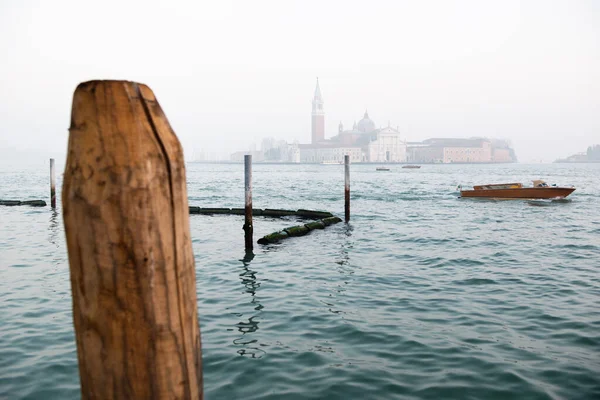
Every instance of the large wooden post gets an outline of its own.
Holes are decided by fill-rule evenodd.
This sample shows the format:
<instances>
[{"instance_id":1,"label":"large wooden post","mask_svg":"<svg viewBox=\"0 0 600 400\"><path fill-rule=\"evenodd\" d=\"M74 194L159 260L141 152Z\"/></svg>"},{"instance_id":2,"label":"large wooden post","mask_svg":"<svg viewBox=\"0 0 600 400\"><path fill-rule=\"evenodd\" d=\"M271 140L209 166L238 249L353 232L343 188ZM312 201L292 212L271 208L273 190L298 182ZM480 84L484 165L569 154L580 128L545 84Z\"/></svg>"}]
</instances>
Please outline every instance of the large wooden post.
<instances>
[{"instance_id":1,"label":"large wooden post","mask_svg":"<svg viewBox=\"0 0 600 400\"><path fill-rule=\"evenodd\" d=\"M344 155L345 173L345 222L348 223L350 219L350 159L349 155Z\"/></svg>"},{"instance_id":2,"label":"large wooden post","mask_svg":"<svg viewBox=\"0 0 600 400\"><path fill-rule=\"evenodd\" d=\"M253 235L252 212L252 155L244 155L245 167L245 223L243 227L245 234L245 250L253 250Z\"/></svg>"},{"instance_id":3,"label":"large wooden post","mask_svg":"<svg viewBox=\"0 0 600 400\"><path fill-rule=\"evenodd\" d=\"M73 314L83 399L197 399L203 397L200 334L198 323L194 258L191 244L183 151L151 89L144 85L126 81L90 81L79 85L74 94L68 150L62 197L73 301Z\"/></svg>"}]
</instances>

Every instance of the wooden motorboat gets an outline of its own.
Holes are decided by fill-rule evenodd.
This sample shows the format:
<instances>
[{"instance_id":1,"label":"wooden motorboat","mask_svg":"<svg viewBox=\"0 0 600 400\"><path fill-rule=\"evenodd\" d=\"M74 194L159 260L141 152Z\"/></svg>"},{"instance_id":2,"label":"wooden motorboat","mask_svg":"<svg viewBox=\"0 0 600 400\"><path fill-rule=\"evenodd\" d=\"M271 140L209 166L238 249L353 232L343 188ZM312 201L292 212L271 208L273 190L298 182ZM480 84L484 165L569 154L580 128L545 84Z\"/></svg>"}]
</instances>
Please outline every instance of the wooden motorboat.
<instances>
[{"instance_id":1,"label":"wooden motorboat","mask_svg":"<svg viewBox=\"0 0 600 400\"><path fill-rule=\"evenodd\" d=\"M422 167L419 165L405 165L401 168L408 169L418 169Z\"/></svg>"},{"instance_id":2,"label":"wooden motorboat","mask_svg":"<svg viewBox=\"0 0 600 400\"><path fill-rule=\"evenodd\" d=\"M390 171L390 168L384 167L377 167L376 170L379 171Z\"/></svg>"},{"instance_id":3,"label":"wooden motorboat","mask_svg":"<svg viewBox=\"0 0 600 400\"><path fill-rule=\"evenodd\" d=\"M474 186L472 190L464 190L460 188L461 197L487 198L504 199L561 199L566 197L577 189L573 187L559 187L554 185L550 186L542 180L533 180L533 187L525 187L520 183L491 184Z\"/></svg>"}]
</instances>

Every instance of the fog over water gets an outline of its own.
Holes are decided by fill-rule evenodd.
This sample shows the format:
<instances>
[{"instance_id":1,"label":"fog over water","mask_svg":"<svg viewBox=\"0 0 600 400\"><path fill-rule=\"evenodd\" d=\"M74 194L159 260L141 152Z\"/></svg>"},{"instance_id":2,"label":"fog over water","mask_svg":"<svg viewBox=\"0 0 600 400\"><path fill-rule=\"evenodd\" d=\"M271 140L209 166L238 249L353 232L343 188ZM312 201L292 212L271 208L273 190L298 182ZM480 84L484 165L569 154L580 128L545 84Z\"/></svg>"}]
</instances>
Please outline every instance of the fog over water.
<instances>
[{"instance_id":1,"label":"fog over water","mask_svg":"<svg viewBox=\"0 0 600 400\"><path fill-rule=\"evenodd\" d=\"M492 2L470 1L241 1L195 2L111 1L96 2L66 1L3 1L0 7L0 166L10 166L65 157L73 90L79 82L92 79L126 79L147 83L153 90L182 142L188 159L202 151L224 159L233 151L248 149L265 137L308 143L310 139L310 111L315 79L318 75L325 103L325 137L333 137L341 120L347 128L367 110L377 125L399 127L409 141L438 137L488 136L511 140L520 162L547 162L579 152L600 140L600 1L512 1Z\"/></svg>"}]
</instances>

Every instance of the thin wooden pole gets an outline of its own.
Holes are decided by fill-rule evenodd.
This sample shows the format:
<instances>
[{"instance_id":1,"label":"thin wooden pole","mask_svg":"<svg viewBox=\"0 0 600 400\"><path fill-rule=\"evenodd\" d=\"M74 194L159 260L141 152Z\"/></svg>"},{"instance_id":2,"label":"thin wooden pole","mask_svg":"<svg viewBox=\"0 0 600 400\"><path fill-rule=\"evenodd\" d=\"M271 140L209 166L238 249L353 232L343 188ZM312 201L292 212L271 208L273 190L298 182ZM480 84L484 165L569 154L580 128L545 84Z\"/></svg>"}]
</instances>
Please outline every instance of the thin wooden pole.
<instances>
[{"instance_id":1,"label":"thin wooden pole","mask_svg":"<svg viewBox=\"0 0 600 400\"><path fill-rule=\"evenodd\" d=\"M56 208L56 186L55 167L55 160L52 158L50 158L50 198L51 208Z\"/></svg>"},{"instance_id":2,"label":"thin wooden pole","mask_svg":"<svg viewBox=\"0 0 600 400\"><path fill-rule=\"evenodd\" d=\"M350 159L349 155L344 155L345 173L345 222L348 223L350 219Z\"/></svg>"},{"instance_id":3,"label":"thin wooden pole","mask_svg":"<svg viewBox=\"0 0 600 400\"><path fill-rule=\"evenodd\" d=\"M197 313L196 279L190 232L183 151L151 89L142 84L120 81L91 81L79 85L74 93L69 142L62 194L63 214L70 269L74 320L82 399L199 399L203 398L200 335Z\"/></svg>"},{"instance_id":4,"label":"thin wooden pole","mask_svg":"<svg viewBox=\"0 0 600 400\"><path fill-rule=\"evenodd\" d=\"M245 169L244 168L245 175L245 223L243 227L245 234L245 250L253 250L253 236L252 213L252 155L244 155Z\"/></svg>"}]
</instances>

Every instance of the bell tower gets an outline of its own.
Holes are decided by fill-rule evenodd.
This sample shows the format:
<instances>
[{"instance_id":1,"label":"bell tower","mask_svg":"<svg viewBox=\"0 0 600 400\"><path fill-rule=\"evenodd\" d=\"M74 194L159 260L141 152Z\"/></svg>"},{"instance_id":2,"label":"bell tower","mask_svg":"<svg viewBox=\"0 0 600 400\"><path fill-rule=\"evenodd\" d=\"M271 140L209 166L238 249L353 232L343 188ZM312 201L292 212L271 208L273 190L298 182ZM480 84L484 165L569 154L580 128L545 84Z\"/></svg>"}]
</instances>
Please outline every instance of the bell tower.
<instances>
[{"instance_id":1,"label":"bell tower","mask_svg":"<svg viewBox=\"0 0 600 400\"><path fill-rule=\"evenodd\" d=\"M325 116L323 104L324 105L320 89L318 79L317 77L317 81L313 100L312 101L312 132L311 143L316 144L324 140L324 116Z\"/></svg>"}]
</instances>

